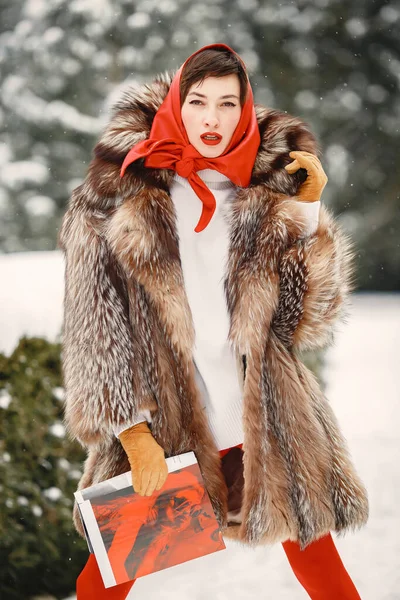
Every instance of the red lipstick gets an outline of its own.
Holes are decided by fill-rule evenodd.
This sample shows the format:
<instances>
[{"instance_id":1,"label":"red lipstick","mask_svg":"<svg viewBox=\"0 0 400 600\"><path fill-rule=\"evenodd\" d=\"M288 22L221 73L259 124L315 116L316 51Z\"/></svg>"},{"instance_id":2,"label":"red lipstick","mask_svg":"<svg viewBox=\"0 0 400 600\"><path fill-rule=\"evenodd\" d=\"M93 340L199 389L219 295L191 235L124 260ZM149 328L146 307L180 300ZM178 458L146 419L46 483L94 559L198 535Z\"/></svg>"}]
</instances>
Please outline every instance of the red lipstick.
<instances>
[{"instance_id":1,"label":"red lipstick","mask_svg":"<svg viewBox=\"0 0 400 600\"><path fill-rule=\"evenodd\" d=\"M223 137L219 134L214 132L206 132L200 136L203 142L207 145L216 145L220 143Z\"/></svg>"}]
</instances>

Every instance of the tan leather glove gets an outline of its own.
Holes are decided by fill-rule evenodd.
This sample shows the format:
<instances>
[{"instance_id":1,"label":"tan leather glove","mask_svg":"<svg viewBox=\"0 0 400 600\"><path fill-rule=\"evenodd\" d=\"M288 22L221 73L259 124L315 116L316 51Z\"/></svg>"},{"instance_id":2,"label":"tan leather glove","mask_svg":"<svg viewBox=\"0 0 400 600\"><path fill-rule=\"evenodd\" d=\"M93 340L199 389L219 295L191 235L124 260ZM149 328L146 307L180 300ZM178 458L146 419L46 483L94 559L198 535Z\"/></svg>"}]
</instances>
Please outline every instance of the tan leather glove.
<instances>
[{"instance_id":1,"label":"tan leather glove","mask_svg":"<svg viewBox=\"0 0 400 600\"><path fill-rule=\"evenodd\" d=\"M296 196L296 199L304 202L312 202L320 200L322 192L328 180L328 179L317 156L311 153L304 151L290 151L289 156L295 160L284 167L290 174L295 173L298 169L303 168L307 170L307 179L301 185Z\"/></svg>"},{"instance_id":2,"label":"tan leather glove","mask_svg":"<svg viewBox=\"0 0 400 600\"><path fill-rule=\"evenodd\" d=\"M155 440L148 426L147 422L141 422L120 433L119 438L126 453L131 467L132 477L132 483L134 490L142 496L151 496L154 491L161 489L168 475L168 469L163 448Z\"/></svg>"}]
</instances>

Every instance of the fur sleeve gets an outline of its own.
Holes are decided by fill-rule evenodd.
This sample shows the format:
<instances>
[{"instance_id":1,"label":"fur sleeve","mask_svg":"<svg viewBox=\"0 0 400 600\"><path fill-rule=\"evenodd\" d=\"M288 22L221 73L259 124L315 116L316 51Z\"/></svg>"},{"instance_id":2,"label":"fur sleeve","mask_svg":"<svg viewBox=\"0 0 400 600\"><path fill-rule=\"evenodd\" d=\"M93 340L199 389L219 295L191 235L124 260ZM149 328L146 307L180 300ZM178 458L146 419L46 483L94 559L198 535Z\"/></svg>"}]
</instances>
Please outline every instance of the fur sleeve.
<instances>
[{"instance_id":1,"label":"fur sleeve","mask_svg":"<svg viewBox=\"0 0 400 600\"><path fill-rule=\"evenodd\" d=\"M86 204L83 184L74 193L69 207L64 216L58 238L58 246L63 250L65 261L65 288L64 301L62 370L66 395L65 420L69 433L87 447L105 441L105 436L114 436L113 430L136 418L140 410L157 408L155 401L142 375L139 344L130 324L128 298L125 281L119 267L99 230L104 213Z\"/></svg>"},{"instance_id":2,"label":"fur sleeve","mask_svg":"<svg viewBox=\"0 0 400 600\"><path fill-rule=\"evenodd\" d=\"M353 244L329 210L321 204L319 224L315 232L295 242L284 253L280 262L280 291L278 307L271 326L275 333L287 346L300 351L318 349L332 344L335 326L338 321L346 322L350 294L354 289L354 258L355 254Z\"/></svg>"}]
</instances>

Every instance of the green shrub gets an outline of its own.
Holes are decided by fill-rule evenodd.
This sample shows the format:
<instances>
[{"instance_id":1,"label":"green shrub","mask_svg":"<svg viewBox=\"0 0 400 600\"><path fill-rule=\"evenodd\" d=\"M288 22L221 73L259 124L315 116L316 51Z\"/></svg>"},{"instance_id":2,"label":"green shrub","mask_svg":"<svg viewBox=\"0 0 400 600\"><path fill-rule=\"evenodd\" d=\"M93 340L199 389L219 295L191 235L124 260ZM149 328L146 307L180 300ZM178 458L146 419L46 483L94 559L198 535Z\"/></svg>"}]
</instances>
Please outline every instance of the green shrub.
<instances>
[{"instance_id":1,"label":"green shrub","mask_svg":"<svg viewBox=\"0 0 400 600\"><path fill-rule=\"evenodd\" d=\"M74 530L71 518L73 499L84 457L82 449L65 436L62 405L63 394L60 357L61 346L39 338L29 338L23 337L10 357L0 353L0 496L1 500L0 521L0 595L3 600L15 600L28 599L41 594L49 594L57 598L64 598L74 590L76 577L86 561L88 553L86 544Z\"/></svg>"}]
</instances>

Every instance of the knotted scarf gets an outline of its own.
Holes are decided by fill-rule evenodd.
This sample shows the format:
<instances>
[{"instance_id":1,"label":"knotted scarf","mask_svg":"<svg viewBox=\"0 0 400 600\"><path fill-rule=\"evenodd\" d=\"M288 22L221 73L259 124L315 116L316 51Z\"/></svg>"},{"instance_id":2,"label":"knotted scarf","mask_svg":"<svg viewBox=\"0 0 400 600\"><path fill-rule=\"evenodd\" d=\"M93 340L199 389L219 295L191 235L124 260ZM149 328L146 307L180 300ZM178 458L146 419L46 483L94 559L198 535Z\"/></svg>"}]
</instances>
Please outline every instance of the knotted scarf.
<instances>
[{"instance_id":1,"label":"knotted scarf","mask_svg":"<svg viewBox=\"0 0 400 600\"><path fill-rule=\"evenodd\" d=\"M245 187L249 184L254 163L260 143L260 136L254 106L253 95L249 80L246 99L242 109L240 119L227 148L221 155L215 158L208 158L199 153L190 143L181 117L180 88L181 73L186 64L193 56L206 49L225 49L236 55L245 67L244 63L232 49L224 44L213 44L204 47L193 53L177 71L172 81L167 95L154 117L149 138L138 143L127 153L121 168L121 178L130 164L141 158L145 158L144 165L150 168L164 168L174 170L182 177L187 178L193 190L202 202L202 212L198 223L194 230L198 233L205 229L213 216L216 206L215 196L196 172L203 169L214 169L225 175L239 187Z\"/></svg>"}]
</instances>

